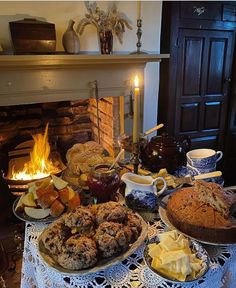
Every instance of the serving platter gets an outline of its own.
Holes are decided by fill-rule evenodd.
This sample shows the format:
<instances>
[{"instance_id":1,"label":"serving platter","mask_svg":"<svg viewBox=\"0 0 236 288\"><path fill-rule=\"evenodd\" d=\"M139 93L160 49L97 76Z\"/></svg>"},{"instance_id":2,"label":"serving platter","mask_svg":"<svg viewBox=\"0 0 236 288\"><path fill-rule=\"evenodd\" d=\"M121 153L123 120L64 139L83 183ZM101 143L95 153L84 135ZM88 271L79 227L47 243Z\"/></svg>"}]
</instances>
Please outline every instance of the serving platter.
<instances>
[{"instance_id":1,"label":"serving platter","mask_svg":"<svg viewBox=\"0 0 236 288\"><path fill-rule=\"evenodd\" d=\"M173 224L172 224L167 215L166 211L167 210L162 207L159 206L159 211L158 209L159 215L164 224L170 229L174 229L178 231L184 235L196 241L200 242L204 244L211 245L217 245L215 246L222 245L227 246L236 244L234 243L229 243L213 242L202 240L201 238L197 238L183 232ZM168 199L170 196L171 195L166 195L162 200L163 203L167 203Z\"/></svg>"},{"instance_id":2,"label":"serving platter","mask_svg":"<svg viewBox=\"0 0 236 288\"><path fill-rule=\"evenodd\" d=\"M18 196L15 200L12 206L12 209L13 213L16 217L17 218L22 221L36 223L47 223L52 222L62 215L55 217L54 217L50 215L46 217L41 219L37 219L29 216L25 213L24 209L16 210L18 202L20 201L21 196ZM69 187L74 190L74 192L79 194L80 195L81 199L81 203L82 205L87 204L85 200L85 198L83 194L81 189L75 185L71 184L68 184L68 188ZM66 212L66 208L65 210L62 214ZM83 197L81 197L82 194ZM26 193L28 193L27 191Z\"/></svg>"},{"instance_id":3,"label":"serving platter","mask_svg":"<svg viewBox=\"0 0 236 288\"><path fill-rule=\"evenodd\" d=\"M191 282L196 281L200 278L206 274L209 268L209 262L210 264L209 256L206 250L196 241L192 239L188 240L190 241L190 247L192 251L196 254L197 258L203 260L203 267L199 273L198 273L196 278L192 278L188 275L185 281L180 281L173 278L169 278L158 271L151 266L152 260L152 259L149 255L149 250L148 245L152 243L156 243L158 244L160 242L158 236L153 238L147 242L144 251L144 259L148 267L156 274L160 277L170 282L177 283L187 283Z\"/></svg>"},{"instance_id":4,"label":"serving platter","mask_svg":"<svg viewBox=\"0 0 236 288\"><path fill-rule=\"evenodd\" d=\"M48 250L45 248L41 238L42 234L39 236L38 241L38 245L39 255L42 261L50 268L57 272L58 272L63 275L70 276L74 276L83 275L91 273L95 273L117 264L121 262L132 254L143 244L147 237L148 231L148 226L147 224L139 214L135 213L135 215L139 218L141 222L142 230L140 235L136 241L129 246L128 250L125 251L117 256L99 260L95 266L91 268L88 268L80 270L72 270L66 269L59 265L56 260L50 255Z\"/></svg>"},{"instance_id":5,"label":"serving platter","mask_svg":"<svg viewBox=\"0 0 236 288\"><path fill-rule=\"evenodd\" d=\"M13 204L12 209L13 213L19 220L27 222L36 223L47 223L52 222L56 219L57 219L56 217L48 216L44 218L40 219L33 218L27 215L24 211L25 210L19 211L21 210L16 210L17 205L21 197L19 197L21 196L17 197Z\"/></svg>"}]
</instances>

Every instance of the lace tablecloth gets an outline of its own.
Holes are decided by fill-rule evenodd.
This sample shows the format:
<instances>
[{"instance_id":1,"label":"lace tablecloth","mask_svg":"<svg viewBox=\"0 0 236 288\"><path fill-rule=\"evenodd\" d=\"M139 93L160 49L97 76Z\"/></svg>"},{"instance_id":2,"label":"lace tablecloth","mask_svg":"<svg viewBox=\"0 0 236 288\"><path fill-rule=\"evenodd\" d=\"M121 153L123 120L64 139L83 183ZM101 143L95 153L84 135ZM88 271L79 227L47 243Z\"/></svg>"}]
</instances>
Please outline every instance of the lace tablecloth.
<instances>
[{"instance_id":1,"label":"lace tablecloth","mask_svg":"<svg viewBox=\"0 0 236 288\"><path fill-rule=\"evenodd\" d=\"M170 287L175 288L181 287L212 288L236 288L236 245L224 246L214 246L204 245L210 256L210 268L206 275L199 280L189 284L175 284L165 281L150 270L143 260L143 252L144 246L140 247L136 252L119 264L100 272L79 276L66 277L54 271L43 263L38 253L37 240L42 231L47 225L45 224L36 224L26 223L25 240L23 259L21 288L46 288L50 287L61 288L73 287L82 288L91 288L95 287L106 288L130 288L134 287L143 288L166 288ZM154 236L157 231L162 231L165 227L160 219L149 225L149 237Z\"/></svg>"}]
</instances>

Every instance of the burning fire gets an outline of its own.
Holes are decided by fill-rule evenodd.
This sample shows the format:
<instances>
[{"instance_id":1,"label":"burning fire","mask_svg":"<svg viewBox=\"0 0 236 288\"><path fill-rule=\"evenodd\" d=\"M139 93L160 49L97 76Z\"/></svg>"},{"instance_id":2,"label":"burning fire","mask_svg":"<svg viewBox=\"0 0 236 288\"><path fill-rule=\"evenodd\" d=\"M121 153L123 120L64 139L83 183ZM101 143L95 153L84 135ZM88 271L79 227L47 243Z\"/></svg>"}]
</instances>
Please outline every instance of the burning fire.
<instances>
[{"instance_id":1,"label":"burning fire","mask_svg":"<svg viewBox=\"0 0 236 288\"><path fill-rule=\"evenodd\" d=\"M12 174L11 179L18 180L25 180L38 179L46 177L52 174L58 173L60 170L59 168L54 166L52 162L49 158L50 152L50 146L48 140L48 125L47 123L46 128L44 134L38 134L32 135L34 142L33 150L30 154L30 161L25 163L24 166L23 170L19 171L14 171L14 166L12 169Z\"/></svg>"}]
</instances>

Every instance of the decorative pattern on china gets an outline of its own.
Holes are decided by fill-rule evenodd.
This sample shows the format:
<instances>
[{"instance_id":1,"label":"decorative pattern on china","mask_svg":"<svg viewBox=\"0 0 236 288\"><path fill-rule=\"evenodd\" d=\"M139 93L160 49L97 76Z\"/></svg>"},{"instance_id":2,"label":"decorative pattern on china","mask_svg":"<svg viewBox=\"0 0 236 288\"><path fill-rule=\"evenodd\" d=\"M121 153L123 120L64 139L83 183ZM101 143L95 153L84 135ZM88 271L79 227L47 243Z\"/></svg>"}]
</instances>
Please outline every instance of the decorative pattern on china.
<instances>
[{"instance_id":1,"label":"decorative pattern on china","mask_svg":"<svg viewBox=\"0 0 236 288\"><path fill-rule=\"evenodd\" d=\"M119 264L99 272L78 276L64 276L45 266L39 257L37 244L39 236L46 225L41 223L26 223L25 239L25 243L23 259L21 288L43 287L46 288L50 287L61 288L91 288L95 287L104 288L114 288L125 287L130 288L134 287L143 288L178 288L182 287L195 288L213 288L218 287L231 288L235 288L236 278L236 270L233 268L236 267L236 245L224 246L216 246L204 245L210 257L210 268L206 275L195 282L188 284L174 284L166 281L159 277L146 266L143 259L143 253L144 245L139 248L136 252ZM167 228L159 218L149 224L149 238L152 238L157 232L161 232Z\"/></svg>"}]
</instances>

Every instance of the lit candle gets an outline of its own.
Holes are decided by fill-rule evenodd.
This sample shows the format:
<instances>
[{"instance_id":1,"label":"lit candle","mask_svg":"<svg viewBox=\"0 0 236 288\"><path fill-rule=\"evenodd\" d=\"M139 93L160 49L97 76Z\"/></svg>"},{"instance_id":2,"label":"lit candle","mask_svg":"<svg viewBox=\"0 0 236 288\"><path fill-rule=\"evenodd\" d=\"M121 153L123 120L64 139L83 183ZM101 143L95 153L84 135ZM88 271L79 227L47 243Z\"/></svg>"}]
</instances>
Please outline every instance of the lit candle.
<instances>
[{"instance_id":1,"label":"lit candle","mask_svg":"<svg viewBox=\"0 0 236 288\"><path fill-rule=\"evenodd\" d=\"M141 1L139 0L137 2L137 19L141 19Z\"/></svg>"},{"instance_id":2,"label":"lit candle","mask_svg":"<svg viewBox=\"0 0 236 288\"><path fill-rule=\"evenodd\" d=\"M138 124L139 118L138 116L139 112L139 94L140 96L139 81L137 74L134 80L134 99L133 112L134 110L133 119L133 143L138 143L139 137L139 122Z\"/></svg>"}]
</instances>

